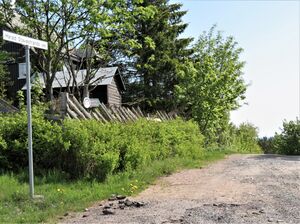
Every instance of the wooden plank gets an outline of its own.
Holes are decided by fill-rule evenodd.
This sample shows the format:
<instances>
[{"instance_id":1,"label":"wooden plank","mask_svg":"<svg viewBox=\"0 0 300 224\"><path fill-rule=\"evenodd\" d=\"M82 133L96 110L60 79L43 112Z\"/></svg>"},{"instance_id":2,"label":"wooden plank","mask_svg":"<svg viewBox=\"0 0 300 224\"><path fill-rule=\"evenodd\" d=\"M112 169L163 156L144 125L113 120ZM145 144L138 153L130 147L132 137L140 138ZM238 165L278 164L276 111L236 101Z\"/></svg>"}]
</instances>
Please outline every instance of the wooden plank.
<instances>
[{"instance_id":1,"label":"wooden plank","mask_svg":"<svg viewBox=\"0 0 300 224\"><path fill-rule=\"evenodd\" d=\"M103 103L101 103L99 109L100 109L102 113L108 121L113 121L114 119L110 114L110 113L106 107Z\"/></svg>"},{"instance_id":2,"label":"wooden plank","mask_svg":"<svg viewBox=\"0 0 300 224\"><path fill-rule=\"evenodd\" d=\"M100 112L99 108L95 108L94 111L98 116L98 118L99 116L101 120L106 123L107 122L108 122L101 113L101 110Z\"/></svg>"},{"instance_id":3,"label":"wooden plank","mask_svg":"<svg viewBox=\"0 0 300 224\"><path fill-rule=\"evenodd\" d=\"M67 106L67 113L70 117L74 119L78 119L78 117L75 112L73 112L70 108L68 104Z\"/></svg>"},{"instance_id":4,"label":"wooden plank","mask_svg":"<svg viewBox=\"0 0 300 224\"><path fill-rule=\"evenodd\" d=\"M126 110L127 109L123 107L119 107L118 110L121 111L119 112L123 114L123 115L126 119L126 121L134 121L134 119L132 119L132 118L128 113Z\"/></svg>"},{"instance_id":5,"label":"wooden plank","mask_svg":"<svg viewBox=\"0 0 300 224\"><path fill-rule=\"evenodd\" d=\"M133 112L130 108L126 107L128 108L125 108L135 121L136 120L139 118L133 113Z\"/></svg>"},{"instance_id":6,"label":"wooden plank","mask_svg":"<svg viewBox=\"0 0 300 224\"><path fill-rule=\"evenodd\" d=\"M137 110L142 117L146 117L145 116L141 110L141 109L138 105Z\"/></svg>"},{"instance_id":7,"label":"wooden plank","mask_svg":"<svg viewBox=\"0 0 300 224\"><path fill-rule=\"evenodd\" d=\"M95 112L91 111L90 113L92 117L98 121L101 121L97 114Z\"/></svg>"},{"instance_id":8,"label":"wooden plank","mask_svg":"<svg viewBox=\"0 0 300 224\"><path fill-rule=\"evenodd\" d=\"M164 119L159 112L160 111L156 111L156 114L158 117L159 118L163 121Z\"/></svg>"},{"instance_id":9,"label":"wooden plank","mask_svg":"<svg viewBox=\"0 0 300 224\"><path fill-rule=\"evenodd\" d=\"M122 122L126 122L126 120L117 110L113 105L111 108L110 106L111 111L113 112L116 117L118 121Z\"/></svg>"},{"instance_id":10,"label":"wooden plank","mask_svg":"<svg viewBox=\"0 0 300 224\"><path fill-rule=\"evenodd\" d=\"M137 110L133 107L131 109L134 114L135 114L137 118L141 118L142 117Z\"/></svg>"},{"instance_id":11,"label":"wooden plank","mask_svg":"<svg viewBox=\"0 0 300 224\"><path fill-rule=\"evenodd\" d=\"M131 119L132 121L136 121L137 119L137 117L131 112L129 108L125 107L123 107L126 112Z\"/></svg>"},{"instance_id":12,"label":"wooden plank","mask_svg":"<svg viewBox=\"0 0 300 224\"><path fill-rule=\"evenodd\" d=\"M167 120L167 118L164 114L163 111L159 111L159 112L163 118L163 120Z\"/></svg>"},{"instance_id":13,"label":"wooden plank","mask_svg":"<svg viewBox=\"0 0 300 224\"><path fill-rule=\"evenodd\" d=\"M86 118L92 119L92 118L91 114L87 111L85 109L73 95L70 95L70 98L73 102L84 115Z\"/></svg>"},{"instance_id":14,"label":"wooden plank","mask_svg":"<svg viewBox=\"0 0 300 224\"><path fill-rule=\"evenodd\" d=\"M110 85L108 85L107 90L108 105L115 105L120 106L121 104L121 95L119 90L115 81L115 79L114 77Z\"/></svg>"},{"instance_id":15,"label":"wooden plank","mask_svg":"<svg viewBox=\"0 0 300 224\"><path fill-rule=\"evenodd\" d=\"M73 102L72 100L68 100L68 105L72 111L73 110L77 115L77 117L84 119L87 119L87 117L85 117L85 116L77 107Z\"/></svg>"},{"instance_id":16,"label":"wooden plank","mask_svg":"<svg viewBox=\"0 0 300 224\"><path fill-rule=\"evenodd\" d=\"M168 120L171 120L171 116L170 118L168 114L165 110L164 113Z\"/></svg>"}]
</instances>

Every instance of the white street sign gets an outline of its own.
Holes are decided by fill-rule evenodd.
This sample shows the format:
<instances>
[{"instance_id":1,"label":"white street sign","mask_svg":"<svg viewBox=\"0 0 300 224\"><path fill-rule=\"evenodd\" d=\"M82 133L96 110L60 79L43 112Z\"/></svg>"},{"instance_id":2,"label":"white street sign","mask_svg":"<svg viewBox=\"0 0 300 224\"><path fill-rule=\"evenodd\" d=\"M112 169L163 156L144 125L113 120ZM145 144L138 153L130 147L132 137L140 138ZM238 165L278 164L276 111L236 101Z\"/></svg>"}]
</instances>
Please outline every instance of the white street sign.
<instances>
[{"instance_id":1,"label":"white street sign","mask_svg":"<svg viewBox=\"0 0 300 224\"><path fill-rule=\"evenodd\" d=\"M27 104L28 126L28 145L29 167L29 190L31 198L35 198L34 191L34 182L33 163L33 159L32 138L32 125L31 104L31 95L30 74L31 74L30 69L30 47L33 47L42 49L47 50L48 48L48 43L44 41L38 40L28 37L9 32L5 31L3 31L3 39L7 41L14 42L25 46L26 69L26 75L27 97Z\"/></svg>"},{"instance_id":2,"label":"white street sign","mask_svg":"<svg viewBox=\"0 0 300 224\"><path fill-rule=\"evenodd\" d=\"M48 43L44 41L39 40L24 36L13 33L7 31L3 31L3 39L9 41L21 44L27 46L25 45L41 49L47 50L48 48Z\"/></svg>"}]
</instances>

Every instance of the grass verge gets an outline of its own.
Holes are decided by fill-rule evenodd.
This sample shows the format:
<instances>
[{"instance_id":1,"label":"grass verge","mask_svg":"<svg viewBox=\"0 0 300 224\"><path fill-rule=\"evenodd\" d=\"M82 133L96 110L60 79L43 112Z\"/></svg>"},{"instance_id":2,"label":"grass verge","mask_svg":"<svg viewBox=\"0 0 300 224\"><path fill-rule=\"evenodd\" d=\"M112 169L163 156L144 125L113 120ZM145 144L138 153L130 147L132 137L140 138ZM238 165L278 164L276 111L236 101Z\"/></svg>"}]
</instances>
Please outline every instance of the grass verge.
<instances>
[{"instance_id":1,"label":"grass verge","mask_svg":"<svg viewBox=\"0 0 300 224\"><path fill-rule=\"evenodd\" d=\"M100 183L96 181L87 181L83 180L75 181L66 181L61 173L55 172L48 173L45 177L39 177L35 179L35 193L45 196L43 200L30 200L28 196L28 187L26 174L2 174L0 177L0 223L27 223L50 222L55 222L65 213L69 211L80 211L96 202L107 198L112 194L124 194L128 196L136 194L143 190L150 184L154 182L158 177L170 174L176 171L188 168L200 168L214 161L224 158L225 155L231 153L226 151L217 151L213 152L208 152L199 160L180 158L173 158L162 161L157 161L148 166L138 170L116 174L109 176L105 182Z\"/></svg>"}]
</instances>

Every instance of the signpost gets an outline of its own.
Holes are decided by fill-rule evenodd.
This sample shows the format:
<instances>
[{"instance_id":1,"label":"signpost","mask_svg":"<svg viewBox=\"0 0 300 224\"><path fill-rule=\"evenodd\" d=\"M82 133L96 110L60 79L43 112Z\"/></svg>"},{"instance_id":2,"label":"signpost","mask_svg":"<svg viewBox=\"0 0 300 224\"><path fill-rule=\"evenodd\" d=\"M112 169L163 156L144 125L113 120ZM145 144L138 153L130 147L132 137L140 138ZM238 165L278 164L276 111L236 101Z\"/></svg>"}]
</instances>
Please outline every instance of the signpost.
<instances>
[{"instance_id":1,"label":"signpost","mask_svg":"<svg viewBox=\"0 0 300 224\"><path fill-rule=\"evenodd\" d=\"M34 183L33 162L32 137L32 126L31 105L31 93L30 72L30 47L33 47L46 50L48 49L48 44L47 42L31 38L13 33L5 31L3 31L3 40L4 40L20 44L25 46L26 66L26 74L27 96L27 105L28 127L28 146L29 168L29 183L30 189L29 187L30 197L34 199Z\"/></svg>"}]
</instances>

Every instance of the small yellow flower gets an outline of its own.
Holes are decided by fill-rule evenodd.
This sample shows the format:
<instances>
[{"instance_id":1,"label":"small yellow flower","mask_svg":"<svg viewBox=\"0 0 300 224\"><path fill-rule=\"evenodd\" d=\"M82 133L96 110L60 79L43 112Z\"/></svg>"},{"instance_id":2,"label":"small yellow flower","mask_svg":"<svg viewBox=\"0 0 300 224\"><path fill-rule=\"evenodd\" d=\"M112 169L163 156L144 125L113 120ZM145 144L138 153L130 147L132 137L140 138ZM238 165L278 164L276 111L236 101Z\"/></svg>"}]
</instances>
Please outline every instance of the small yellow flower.
<instances>
[{"instance_id":1,"label":"small yellow flower","mask_svg":"<svg viewBox=\"0 0 300 224\"><path fill-rule=\"evenodd\" d=\"M57 191L60 192L62 190L58 188Z\"/></svg>"}]
</instances>

